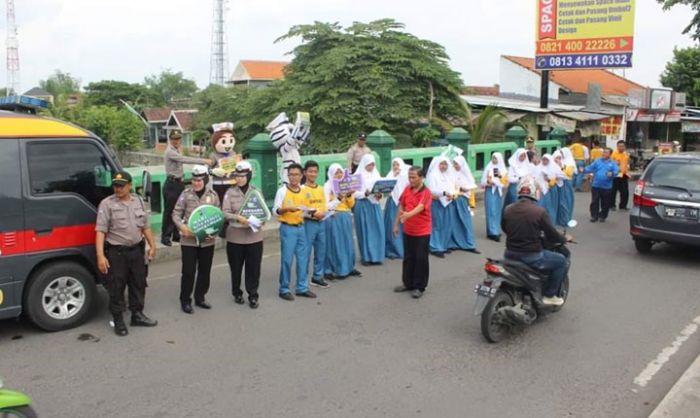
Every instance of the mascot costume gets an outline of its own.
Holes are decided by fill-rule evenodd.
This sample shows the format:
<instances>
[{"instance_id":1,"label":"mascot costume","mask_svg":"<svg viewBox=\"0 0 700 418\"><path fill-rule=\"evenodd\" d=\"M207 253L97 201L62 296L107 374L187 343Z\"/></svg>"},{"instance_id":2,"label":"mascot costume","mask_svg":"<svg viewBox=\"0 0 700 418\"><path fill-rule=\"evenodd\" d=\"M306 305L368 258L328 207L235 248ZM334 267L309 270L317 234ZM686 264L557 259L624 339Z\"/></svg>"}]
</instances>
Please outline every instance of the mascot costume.
<instances>
[{"instance_id":1,"label":"mascot costume","mask_svg":"<svg viewBox=\"0 0 700 418\"><path fill-rule=\"evenodd\" d=\"M301 160L299 148L308 141L310 133L310 121L309 114L304 112L297 112L296 124L292 124L287 117L286 113L282 112L265 128L270 134L272 143L278 151L283 161L280 176L283 183L288 184L287 169L293 163L301 164Z\"/></svg>"},{"instance_id":2,"label":"mascot costume","mask_svg":"<svg viewBox=\"0 0 700 418\"><path fill-rule=\"evenodd\" d=\"M234 151L234 147L236 142L233 130L235 125L229 121L212 125L212 143L214 151L210 156L213 164L211 167L213 189L217 194L222 202L225 194L229 187L236 184L235 179L232 174L240 158Z\"/></svg>"}]
</instances>

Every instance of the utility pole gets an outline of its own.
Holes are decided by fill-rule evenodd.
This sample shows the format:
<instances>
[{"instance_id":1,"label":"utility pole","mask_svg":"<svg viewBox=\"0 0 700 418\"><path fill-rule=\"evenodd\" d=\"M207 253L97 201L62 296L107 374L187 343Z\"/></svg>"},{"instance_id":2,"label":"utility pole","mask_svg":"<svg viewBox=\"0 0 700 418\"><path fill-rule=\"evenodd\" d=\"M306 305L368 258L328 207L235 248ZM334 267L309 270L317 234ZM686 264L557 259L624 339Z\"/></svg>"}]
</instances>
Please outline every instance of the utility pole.
<instances>
[{"instance_id":1,"label":"utility pole","mask_svg":"<svg viewBox=\"0 0 700 418\"><path fill-rule=\"evenodd\" d=\"M549 108L548 107L549 83L549 70L541 70L541 81L540 104L540 108L545 109Z\"/></svg>"},{"instance_id":2,"label":"utility pole","mask_svg":"<svg viewBox=\"0 0 700 418\"><path fill-rule=\"evenodd\" d=\"M7 17L6 21L7 25L7 36L6 40L7 50L7 61L6 65L7 75L7 95L15 95L19 94L20 68L19 61L17 29L15 15L15 9L14 0L6 0L7 12Z\"/></svg>"},{"instance_id":3,"label":"utility pole","mask_svg":"<svg viewBox=\"0 0 700 418\"><path fill-rule=\"evenodd\" d=\"M212 40L211 46L210 69L210 84L224 85L227 74L226 38L225 33L225 21L224 17L227 0L214 0L213 5Z\"/></svg>"}]
</instances>

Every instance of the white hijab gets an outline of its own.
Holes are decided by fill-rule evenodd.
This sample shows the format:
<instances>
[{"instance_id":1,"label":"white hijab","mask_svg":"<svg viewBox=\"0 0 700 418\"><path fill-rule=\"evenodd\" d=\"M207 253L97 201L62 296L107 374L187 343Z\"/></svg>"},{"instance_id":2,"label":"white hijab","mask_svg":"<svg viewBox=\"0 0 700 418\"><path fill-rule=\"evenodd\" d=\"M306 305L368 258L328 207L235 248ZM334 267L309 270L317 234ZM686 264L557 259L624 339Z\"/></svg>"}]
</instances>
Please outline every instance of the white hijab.
<instances>
[{"instance_id":1,"label":"white hijab","mask_svg":"<svg viewBox=\"0 0 700 418\"><path fill-rule=\"evenodd\" d=\"M399 205L399 201L402 194L409 183L408 177L408 173L410 166L405 163L402 159L397 157L392 160L392 166L388 174L387 173L386 179L397 179L397 183L392 191L391 196L392 199L397 206ZM393 165L398 162L400 166L400 170L398 175L395 174L393 170Z\"/></svg>"},{"instance_id":2,"label":"white hijab","mask_svg":"<svg viewBox=\"0 0 700 418\"><path fill-rule=\"evenodd\" d=\"M566 168L567 167L571 167L576 168L576 164L575 160L571 151L568 147L565 147L560 150L563 157L562 160Z\"/></svg>"},{"instance_id":3,"label":"white hijab","mask_svg":"<svg viewBox=\"0 0 700 418\"><path fill-rule=\"evenodd\" d=\"M530 176L534 174L533 166L527 157L527 152L524 148L519 148L512 157L508 160L509 168L509 179L510 183L517 183L522 178ZM525 157L524 161L520 161L520 157L524 155Z\"/></svg>"},{"instance_id":4,"label":"white hijab","mask_svg":"<svg viewBox=\"0 0 700 418\"><path fill-rule=\"evenodd\" d=\"M575 168L575 162L573 159L573 157L567 147L554 152L552 155L553 158L552 161L555 165L557 163L554 161L558 156L561 160L561 164L560 169L563 171L566 167L571 166ZM571 160L568 162L573 162L573 165L567 163L567 157L565 156L565 152L562 150L568 150L571 157ZM564 172L565 179L569 179L569 178Z\"/></svg>"},{"instance_id":5,"label":"white hijab","mask_svg":"<svg viewBox=\"0 0 700 418\"><path fill-rule=\"evenodd\" d=\"M359 174L362 179L362 188L355 195L356 199L364 199L366 190L371 192L377 180L382 179L376 166L375 158L373 154L365 154L362 158L354 174ZM371 164L375 164L373 170L368 172L365 168ZM376 199L372 198L372 203L379 203Z\"/></svg>"},{"instance_id":6,"label":"white hijab","mask_svg":"<svg viewBox=\"0 0 700 418\"><path fill-rule=\"evenodd\" d=\"M448 158L443 156L437 156L433 158L428 171L427 176L428 187L434 196L438 196L443 206L446 207L451 203L443 193L454 194L456 191L456 186L454 180L453 168ZM440 169L440 164L444 162L447 164L447 170L443 172Z\"/></svg>"},{"instance_id":7,"label":"white hijab","mask_svg":"<svg viewBox=\"0 0 700 418\"><path fill-rule=\"evenodd\" d=\"M331 210L335 209L340 202L338 198L335 194L334 183L335 176L338 170L344 171L343 167L339 163L331 164L328 170L328 179L324 186L324 192L327 203L328 208Z\"/></svg>"},{"instance_id":8,"label":"white hijab","mask_svg":"<svg viewBox=\"0 0 700 418\"><path fill-rule=\"evenodd\" d=\"M543 193L546 194L549 189L549 180L556 179L556 182L559 187L563 186L563 181L566 177L560 167L556 164L551 154L544 154L538 167L536 179ZM548 164L544 165L544 160L548 160Z\"/></svg>"},{"instance_id":9,"label":"white hijab","mask_svg":"<svg viewBox=\"0 0 700 418\"><path fill-rule=\"evenodd\" d=\"M454 179L455 185L461 189L470 190L477 188L477 185L474 178L469 166L463 156L459 156L454 159L454 162L458 164L460 168L459 171L453 168Z\"/></svg>"},{"instance_id":10,"label":"white hijab","mask_svg":"<svg viewBox=\"0 0 700 418\"><path fill-rule=\"evenodd\" d=\"M497 190L502 197L503 191L503 184L499 180L495 178L494 173L494 169L498 169L500 176L507 176L507 170L504 161L503 155L499 152L492 153L492 157L488 164L485 168L482 175L481 184L484 188L488 187L488 178L491 177L492 181L492 187L494 191ZM496 163L492 162L494 157L496 159Z\"/></svg>"}]
</instances>

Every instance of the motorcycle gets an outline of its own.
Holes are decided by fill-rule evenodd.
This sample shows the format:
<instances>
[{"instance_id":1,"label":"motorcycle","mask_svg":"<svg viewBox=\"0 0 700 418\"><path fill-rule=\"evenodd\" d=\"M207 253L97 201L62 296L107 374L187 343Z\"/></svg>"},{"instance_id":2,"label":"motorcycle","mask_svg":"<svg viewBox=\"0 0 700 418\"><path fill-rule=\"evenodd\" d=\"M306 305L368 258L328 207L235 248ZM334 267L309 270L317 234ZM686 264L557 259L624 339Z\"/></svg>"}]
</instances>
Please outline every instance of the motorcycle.
<instances>
[{"instance_id":1,"label":"motorcycle","mask_svg":"<svg viewBox=\"0 0 700 418\"><path fill-rule=\"evenodd\" d=\"M0 379L0 418L37 418L38 416L31 406L32 401L30 397L22 393L3 388L3 383Z\"/></svg>"},{"instance_id":2,"label":"motorcycle","mask_svg":"<svg viewBox=\"0 0 700 418\"><path fill-rule=\"evenodd\" d=\"M513 329L530 325L539 317L549 313L558 312L563 306L544 305L542 301L542 288L548 277L545 273L535 270L523 263L512 260L496 260L488 258L484 268L487 275L481 284L477 284L474 290L477 296L474 308L474 315L481 316L481 328L483 336L491 343L497 343L505 339ZM565 255L567 262L567 274L562 282L558 296L566 301L569 295L569 283L568 270L570 266L571 253L566 244L558 243L550 243L543 239L544 249ZM575 227L578 223L574 219L567 224L569 228Z\"/></svg>"}]
</instances>

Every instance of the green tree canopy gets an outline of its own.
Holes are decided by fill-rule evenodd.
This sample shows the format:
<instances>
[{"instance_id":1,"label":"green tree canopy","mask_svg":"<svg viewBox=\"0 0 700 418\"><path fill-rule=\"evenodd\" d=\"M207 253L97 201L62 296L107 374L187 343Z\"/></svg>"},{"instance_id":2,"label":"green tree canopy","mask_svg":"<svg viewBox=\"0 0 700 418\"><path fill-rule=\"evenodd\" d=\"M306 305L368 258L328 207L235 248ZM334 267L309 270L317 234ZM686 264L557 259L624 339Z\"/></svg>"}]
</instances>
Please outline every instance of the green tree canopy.
<instances>
[{"instance_id":1,"label":"green tree canopy","mask_svg":"<svg viewBox=\"0 0 700 418\"><path fill-rule=\"evenodd\" d=\"M61 70L55 70L53 74L49 76L46 80L41 80L38 85L44 90L52 94L55 99L70 94L80 92L80 80Z\"/></svg>"},{"instance_id":2,"label":"green tree canopy","mask_svg":"<svg viewBox=\"0 0 700 418\"><path fill-rule=\"evenodd\" d=\"M663 9L668 10L673 7L680 4L690 6L694 13L688 26L681 32L685 34L690 34L693 39L700 41L700 0L657 0L657 2L663 4Z\"/></svg>"},{"instance_id":3,"label":"green tree canopy","mask_svg":"<svg viewBox=\"0 0 700 418\"><path fill-rule=\"evenodd\" d=\"M236 136L237 140L237 148L241 150L245 139L249 139L259 132L250 129L250 123L247 127L242 121L250 90L246 88L232 87L225 87L217 85L210 85L205 89L200 91L193 96L192 100L192 104L194 108L198 109L194 120L195 128L198 132L205 132L215 123L230 121L235 123ZM203 133L198 136L205 136Z\"/></svg>"},{"instance_id":4,"label":"green tree canopy","mask_svg":"<svg viewBox=\"0 0 700 418\"><path fill-rule=\"evenodd\" d=\"M312 142L305 152L343 151L361 130L383 129L393 134L410 136L416 128L434 119L451 120L465 117L457 95L463 84L458 74L449 68L447 55L443 47L433 42L421 39L403 31L404 25L389 19L366 23L355 23L345 29L338 24L318 23L292 27L287 34L277 40L301 37L301 44L293 50L294 58L285 71L285 80L273 84L267 88L252 92L242 116L243 124L261 129L280 111L287 111L291 118L296 111L309 111L312 118Z\"/></svg>"},{"instance_id":5,"label":"green tree canopy","mask_svg":"<svg viewBox=\"0 0 700 418\"><path fill-rule=\"evenodd\" d=\"M177 101L181 100L190 99L199 90L194 80L185 78L182 72L174 72L168 69L157 75L152 75L145 78L144 84L158 96L160 102L164 104L172 104Z\"/></svg>"},{"instance_id":6,"label":"green tree canopy","mask_svg":"<svg viewBox=\"0 0 700 418\"><path fill-rule=\"evenodd\" d=\"M96 134L119 151L136 150L141 146L144 133L143 125L137 117L126 110L109 106L89 106L83 111L74 122Z\"/></svg>"},{"instance_id":7,"label":"green tree canopy","mask_svg":"<svg viewBox=\"0 0 700 418\"><path fill-rule=\"evenodd\" d=\"M675 89L675 91L687 93L687 102L695 106L700 106L700 46L679 49L674 47L674 58L667 64L664 72L661 76L661 82L663 86Z\"/></svg>"},{"instance_id":8,"label":"green tree canopy","mask_svg":"<svg viewBox=\"0 0 700 418\"><path fill-rule=\"evenodd\" d=\"M122 106L121 99L139 108L160 106L164 104L152 90L142 84L134 83L128 83L123 81L109 80L105 80L89 83L85 88L85 93L84 100L87 105L98 106Z\"/></svg>"}]
</instances>

